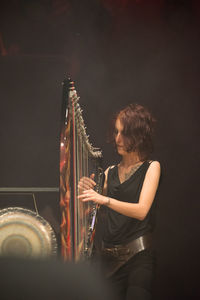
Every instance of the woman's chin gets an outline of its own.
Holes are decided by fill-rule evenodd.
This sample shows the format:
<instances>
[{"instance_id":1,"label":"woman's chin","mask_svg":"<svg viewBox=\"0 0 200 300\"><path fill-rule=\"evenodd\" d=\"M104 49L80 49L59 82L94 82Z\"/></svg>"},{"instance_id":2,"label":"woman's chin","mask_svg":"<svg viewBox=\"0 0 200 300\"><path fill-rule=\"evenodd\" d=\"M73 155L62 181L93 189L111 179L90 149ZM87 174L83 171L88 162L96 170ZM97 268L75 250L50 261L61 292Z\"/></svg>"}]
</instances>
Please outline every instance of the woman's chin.
<instances>
[{"instance_id":1,"label":"woman's chin","mask_svg":"<svg viewBox=\"0 0 200 300\"><path fill-rule=\"evenodd\" d=\"M122 147L118 147L117 150L118 154L120 155L124 155L126 153L123 149Z\"/></svg>"}]
</instances>

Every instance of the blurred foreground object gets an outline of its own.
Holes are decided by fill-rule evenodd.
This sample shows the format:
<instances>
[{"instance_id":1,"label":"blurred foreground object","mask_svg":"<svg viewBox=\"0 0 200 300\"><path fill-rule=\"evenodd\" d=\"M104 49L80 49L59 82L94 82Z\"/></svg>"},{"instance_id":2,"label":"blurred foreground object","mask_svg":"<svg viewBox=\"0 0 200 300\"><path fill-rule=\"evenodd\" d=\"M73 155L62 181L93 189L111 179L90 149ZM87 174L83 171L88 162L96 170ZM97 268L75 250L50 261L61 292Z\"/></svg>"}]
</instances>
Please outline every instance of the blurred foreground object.
<instances>
[{"instance_id":1,"label":"blurred foreground object","mask_svg":"<svg viewBox=\"0 0 200 300\"><path fill-rule=\"evenodd\" d=\"M112 297L108 288L94 270L85 264L64 263L57 260L28 260L9 258L0 258L1 279L0 283L1 299L8 300L20 300L25 299L34 300L32 299L42 300L46 299L51 300L94 300L114 300Z\"/></svg>"}]
</instances>

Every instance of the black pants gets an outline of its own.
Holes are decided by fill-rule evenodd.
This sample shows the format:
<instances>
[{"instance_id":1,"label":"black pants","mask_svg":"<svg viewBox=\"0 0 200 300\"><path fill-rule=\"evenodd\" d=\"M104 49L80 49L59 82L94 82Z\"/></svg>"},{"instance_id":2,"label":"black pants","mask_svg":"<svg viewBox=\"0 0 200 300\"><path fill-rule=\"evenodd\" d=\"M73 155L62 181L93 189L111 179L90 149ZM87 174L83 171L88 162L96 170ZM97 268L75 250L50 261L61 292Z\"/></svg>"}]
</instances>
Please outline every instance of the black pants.
<instances>
[{"instance_id":1,"label":"black pants","mask_svg":"<svg viewBox=\"0 0 200 300\"><path fill-rule=\"evenodd\" d=\"M109 278L109 282L112 287L113 291L115 294L117 300L148 300L152 299L152 293L153 283L155 275L155 268L156 266L155 253L150 250L144 250L137 254L133 257L126 263L115 273Z\"/></svg>"}]
</instances>

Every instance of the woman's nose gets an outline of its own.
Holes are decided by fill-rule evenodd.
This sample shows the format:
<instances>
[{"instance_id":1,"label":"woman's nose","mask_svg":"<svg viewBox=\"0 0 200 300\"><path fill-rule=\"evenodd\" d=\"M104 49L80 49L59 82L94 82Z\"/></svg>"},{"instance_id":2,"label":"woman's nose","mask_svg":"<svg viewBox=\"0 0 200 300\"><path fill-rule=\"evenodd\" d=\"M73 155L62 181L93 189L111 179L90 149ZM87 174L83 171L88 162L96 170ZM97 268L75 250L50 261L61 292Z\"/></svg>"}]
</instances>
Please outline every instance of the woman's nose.
<instances>
[{"instance_id":1,"label":"woman's nose","mask_svg":"<svg viewBox=\"0 0 200 300\"><path fill-rule=\"evenodd\" d=\"M119 142L121 137L120 138L120 134L119 132L116 136L116 142Z\"/></svg>"}]
</instances>

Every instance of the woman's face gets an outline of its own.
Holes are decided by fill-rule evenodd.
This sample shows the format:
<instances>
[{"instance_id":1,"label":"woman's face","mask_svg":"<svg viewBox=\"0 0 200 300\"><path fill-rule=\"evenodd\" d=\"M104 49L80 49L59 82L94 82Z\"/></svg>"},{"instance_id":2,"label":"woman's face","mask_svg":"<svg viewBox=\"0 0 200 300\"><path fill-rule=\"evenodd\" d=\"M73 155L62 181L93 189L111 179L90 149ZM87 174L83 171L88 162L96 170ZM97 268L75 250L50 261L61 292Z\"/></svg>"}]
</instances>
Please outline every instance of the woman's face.
<instances>
[{"instance_id":1,"label":"woman's face","mask_svg":"<svg viewBox=\"0 0 200 300\"><path fill-rule=\"evenodd\" d=\"M125 148L124 141L123 132L122 134L123 130L123 126L119 118L116 120L115 127L115 142L118 153L121 155L127 154L127 152Z\"/></svg>"}]
</instances>

